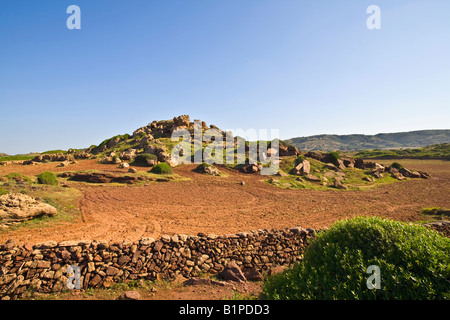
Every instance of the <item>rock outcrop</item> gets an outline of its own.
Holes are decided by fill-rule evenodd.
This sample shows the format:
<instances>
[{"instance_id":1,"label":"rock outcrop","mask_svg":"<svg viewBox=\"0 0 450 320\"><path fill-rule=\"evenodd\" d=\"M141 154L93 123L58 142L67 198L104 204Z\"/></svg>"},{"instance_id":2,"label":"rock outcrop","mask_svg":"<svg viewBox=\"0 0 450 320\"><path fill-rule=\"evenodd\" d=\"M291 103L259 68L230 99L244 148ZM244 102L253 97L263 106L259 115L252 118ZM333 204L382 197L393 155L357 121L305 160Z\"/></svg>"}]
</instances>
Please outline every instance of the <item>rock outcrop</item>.
<instances>
[{"instance_id":1,"label":"rock outcrop","mask_svg":"<svg viewBox=\"0 0 450 320\"><path fill-rule=\"evenodd\" d=\"M37 200L36 199L24 194L7 194L0 197L0 225L6 226L13 225L39 217L46 216L53 216L57 214L57 209L50 205Z\"/></svg>"}]
</instances>

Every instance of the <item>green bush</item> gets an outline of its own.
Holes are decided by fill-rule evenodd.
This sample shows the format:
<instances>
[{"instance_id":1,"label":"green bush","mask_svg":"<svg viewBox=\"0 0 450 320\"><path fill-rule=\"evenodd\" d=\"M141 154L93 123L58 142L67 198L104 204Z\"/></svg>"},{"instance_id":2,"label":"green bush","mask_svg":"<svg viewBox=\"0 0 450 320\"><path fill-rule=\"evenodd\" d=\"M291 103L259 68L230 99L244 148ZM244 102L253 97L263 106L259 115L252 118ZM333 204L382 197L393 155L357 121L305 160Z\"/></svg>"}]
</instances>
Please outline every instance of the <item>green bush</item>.
<instances>
[{"instance_id":1,"label":"green bush","mask_svg":"<svg viewBox=\"0 0 450 320\"><path fill-rule=\"evenodd\" d=\"M337 164L337 163L340 158L339 154L336 152L329 152L328 154L328 158L331 163Z\"/></svg>"},{"instance_id":2,"label":"green bush","mask_svg":"<svg viewBox=\"0 0 450 320\"><path fill-rule=\"evenodd\" d=\"M370 299L450 299L450 239L445 237L434 231L422 226L374 218L356 218L351 220L339 221L328 230L318 233L317 236L305 250L304 259L283 273L271 277L264 283L261 298L266 299ZM368 290L367 283L370 273L365 273L370 265L379 266L381 275L381 289Z\"/></svg>"},{"instance_id":3,"label":"green bush","mask_svg":"<svg viewBox=\"0 0 450 320\"><path fill-rule=\"evenodd\" d=\"M305 156L304 155L300 155L295 159L294 164L295 168L297 166L305 160Z\"/></svg>"},{"instance_id":4,"label":"green bush","mask_svg":"<svg viewBox=\"0 0 450 320\"><path fill-rule=\"evenodd\" d=\"M194 171L199 172L204 172L206 167L212 167L212 165L204 162L200 164L194 169Z\"/></svg>"},{"instance_id":5,"label":"green bush","mask_svg":"<svg viewBox=\"0 0 450 320\"><path fill-rule=\"evenodd\" d=\"M153 154L143 153L142 154L138 154L135 158L133 164L140 165L148 165L148 161L153 160L157 161L158 160L157 156Z\"/></svg>"},{"instance_id":6,"label":"green bush","mask_svg":"<svg viewBox=\"0 0 450 320\"><path fill-rule=\"evenodd\" d=\"M163 162L158 164L151 169L151 173L162 174L172 174L173 172L173 171L169 164Z\"/></svg>"},{"instance_id":7,"label":"green bush","mask_svg":"<svg viewBox=\"0 0 450 320\"><path fill-rule=\"evenodd\" d=\"M38 175L37 179L40 184L44 184L49 185L56 186L59 184L58 180L56 176L53 172L47 172L44 172L39 175Z\"/></svg>"},{"instance_id":8,"label":"green bush","mask_svg":"<svg viewBox=\"0 0 450 320\"><path fill-rule=\"evenodd\" d=\"M403 167L400 163L396 162L395 162L391 164L391 167L395 168L399 170L403 169Z\"/></svg>"}]
</instances>

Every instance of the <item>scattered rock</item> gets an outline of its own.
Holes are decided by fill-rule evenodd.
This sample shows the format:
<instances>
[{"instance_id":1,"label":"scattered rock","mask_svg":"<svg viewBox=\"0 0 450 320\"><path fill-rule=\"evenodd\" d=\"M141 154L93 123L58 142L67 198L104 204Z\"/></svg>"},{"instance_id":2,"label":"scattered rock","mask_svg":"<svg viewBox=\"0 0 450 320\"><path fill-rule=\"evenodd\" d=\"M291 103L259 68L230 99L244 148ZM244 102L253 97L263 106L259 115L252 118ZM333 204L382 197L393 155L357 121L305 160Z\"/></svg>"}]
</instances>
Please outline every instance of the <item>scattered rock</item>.
<instances>
[{"instance_id":1,"label":"scattered rock","mask_svg":"<svg viewBox=\"0 0 450 320\"><path fill-rule=\"evenodd\" d=\"M119 168L125 169L129 168L129 164L125 162L119 164Z\"/></svg>"},{"instance_id":2,"label":"scattered rock","mask_svg":"<svg viewBox=\"0 0 450 320\"><path fill-rule=\"evenodd\" d=\"M261 165L253 164L249 164L244 166L239 170L243 173L252 174L261 171L262 167Z\"/></svg>"},{"instance_id":3,"label":"scattered rock","mask_svg":"<svg viewBox=\"0 0 450 320\"><path fill-rule=\"evenodd\" d=\"M286 270L286 266L274 266L270 268L268 272L269 276L271 276L277 274L282 273Z\"/></svg>"},{"instance_id":4,"label":"scattered rock","mask_svg":"<svg viewBox=\"0 0 450 320\"><path fill-rule=\"evenodd\" d=\"M321 182L322 180L322 179L313 175L309 174L305 176L305 179L312 182Z\"/></svg>"},{"instance_id":5,"label":"scattered rock","mask_svg":"<svg viewBox=\"0 0 450 320\"><path fill-rule=\"evenodd\" d=\"M407 178L405 177L399 172L395 173L391 173L391 177L396 178L398 180L404 180Z\"/></svg>"},{"instance_id":6,"label":"scattered rock","mask_svg":"<svg viewBox=\"0 0 450 320\"><path fill-rule=\"evenodd\" d=\"M243 273L246 279L250 281L263 281L264 279L264 278L260 272L252 268L253 269L251 269L245 268L247 269L243 269Z\"/></svg>"},{"instance_id":7,"label":"scattered rock","mask_svg":"<svg viewBox=\"0 0 450 320\"><path fill-rule=\"evenodd\" d=\"M227 266L217 275L221 278L226 281L245 282L247 280L245 276L239 266L234 262L231 262L227 264Z\"/></svg>"},{"instance_id":8,"label":"scattered rock","mask_svg":"<svg viewBox=\"0 0 450 320\"><path fill-rule=\"evenodd\" d=\"M119 300L140 300L140 294L136 291L127 291L120 295Z\"/></svg>"},{"instance_id":9,"label":"scattered rock","mask_svg":"<svg viewBox=\"0 0 450 320\"><path fill-rule=\"evenodd\" d=\"M333 187L339 189L348 189L348 187L344 184L338 180L336 179L333 184Z\"/></svg>"}]
</instances>

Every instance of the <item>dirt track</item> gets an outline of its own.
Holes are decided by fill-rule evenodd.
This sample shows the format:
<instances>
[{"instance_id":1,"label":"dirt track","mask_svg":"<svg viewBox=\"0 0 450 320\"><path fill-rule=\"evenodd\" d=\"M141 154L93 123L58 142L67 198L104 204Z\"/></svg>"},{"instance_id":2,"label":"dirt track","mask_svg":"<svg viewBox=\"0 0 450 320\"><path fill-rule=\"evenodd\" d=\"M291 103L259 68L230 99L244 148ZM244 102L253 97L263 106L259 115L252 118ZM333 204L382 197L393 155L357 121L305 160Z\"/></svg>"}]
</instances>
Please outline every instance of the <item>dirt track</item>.
<instances>
[{"instance_id":1,"label":"dirt track","mask_svg":"<svg viewBox=\"0 0 450 320\"><path fill-rule=\"evenodd\" d=\"M427 171L432 174L432 178L427 180L417 179L382 186L364 191L338 191L284 190L262 182L263 177L256 175L246 175L223 169L229 175L225 177L214 177L191 172L195 166L187 165L175 168L175 173L192 179L188 181L151 183L147 186L104 186L72 184L82 191L83 195L79 202L82 218L75 223L51 225L38 229L27 229L23 228L13 231L0 233L0 244L13 237L17 243L90 239L121 240L137 240L143 237L157 237L163 234L183 233L187 234L206 233L223 234L258 229L300 226L307 228L320 228L329 226L338 219L349 218L358 215L382 216L397 220L410 221L425 220L423 216L419 214L422 208L435 206L450 207L450 163L442 161L422 160L411 162L405 160L401 162L409 168ZM45 164L37 166L14 166L0 167L0 176L14 171L32 175L45 171L90 170L95 169L125 172L110 165L102 165L90 160L81 162L68 168L55 168L55 164ZM245 182L243 186L238 183Z\"/></svg>"}]
</instances>

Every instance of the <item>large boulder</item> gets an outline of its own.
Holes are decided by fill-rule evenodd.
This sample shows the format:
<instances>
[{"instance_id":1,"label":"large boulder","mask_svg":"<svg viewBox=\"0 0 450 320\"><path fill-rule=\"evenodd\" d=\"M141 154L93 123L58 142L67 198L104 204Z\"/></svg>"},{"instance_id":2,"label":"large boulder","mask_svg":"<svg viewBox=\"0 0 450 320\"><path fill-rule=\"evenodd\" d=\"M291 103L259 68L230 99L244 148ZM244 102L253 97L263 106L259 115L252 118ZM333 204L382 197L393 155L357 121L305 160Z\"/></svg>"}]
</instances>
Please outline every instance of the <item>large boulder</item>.
<instances>
[{"instance_id":1,"label":"large boulder","mask_svg":"<svg viewBox=\"0 0 450 320\"><path fill-rule=\"evenodd\" d=\"M214 166L209 164L203 163L202 162L195 170L196 172L201 173L207 174L215 176L220 176L220 171Z\"/></svg>"},{"instance_id":2,"label":"large boulder","mask_svg":"<svg viewBox=\"0 0 450 320\"><path fill-rule=\"evenodd\" d=\"M37 200L36 199L24 194L7 194L0 197L0 223L4 225L12 225L16 224L39 217L46 216L53 216L57 214L57 209L50 205Z\"/></svg>"},{"instance_id":3,"label":"large boulder","mask_svg":"<svg viewBox=\"0 0 450 320\"><path fill-rule=\"evenodd\" d=\"M127 160L130 161L134 159L136 156L138 150L136 149L129 149L124 151L120 154L120 158L123 160Z\"/></svg>"},{"instance_id":4,"label":"large boulder","mask_svg":"<svg viewBox=\"0 0 450 320\"><path fill-rule=\"evenodd\" d=\"M262 166L261 165L253 164L249 164L240 168L240 171L244 173L253 174L251 173L256 173L262 170Z\"/></svg>"},{"instance_id":5,"label":"large boulder","mask_svg":"<svg viewBox=\"0 0 450 320\"><path fill-rule=\"evenodd\" d=\"M298 164L293 170L294 171L290 173L292 174L299 175L309 175L311 170L310 162L308 160L304 160Z\"/></svg>"},{"instance_id":6,"label":"large boulder","mask_svg":"<svg viewBox=\"0 0 450 320\"><path fill-rule=\"evenodd\" d=\"M232 261L232 262L228 263L227 265L218 275L220 278L226 281L244 282L248 281L247 280L244 274L240 268L236 263Z\"/></svg>"},{"instance_id":7,"label":"large boulder","mask_svg":"<svg viewBox=\"0 0 450 320\"><path fill-rule=\"evenodd\" d=\"M181 115L181 116L173 118L173 122L176 127L189 127L190 125L190 119L189 115Z\"/></svg>"}]
</instances>

